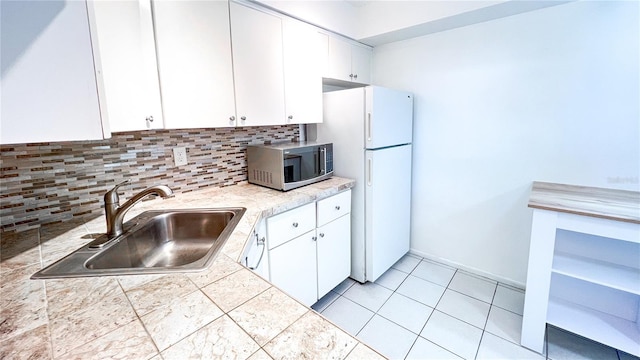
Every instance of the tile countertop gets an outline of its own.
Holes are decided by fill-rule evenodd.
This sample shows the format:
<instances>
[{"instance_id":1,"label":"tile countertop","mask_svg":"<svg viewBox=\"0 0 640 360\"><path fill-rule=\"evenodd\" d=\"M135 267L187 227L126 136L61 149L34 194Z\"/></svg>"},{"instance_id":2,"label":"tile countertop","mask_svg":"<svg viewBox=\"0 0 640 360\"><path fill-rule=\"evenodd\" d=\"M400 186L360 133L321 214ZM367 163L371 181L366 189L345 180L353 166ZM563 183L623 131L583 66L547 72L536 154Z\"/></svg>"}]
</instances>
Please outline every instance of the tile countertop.
<instances>
[{"instance_id":1,"label":"tile countertop","mask_svg":"<svg viewBox=\"0 0 640 360\"><path fill-rule=\"evenodd\" d=\"M0 256L1 295L0 338L0 358L77 359L96 358L159 359L208 359L212 358L265 359L297 358L374 359L383 357L331 323L316 312L301 304L238 263L242 250L258 220L334 194L352 187L352 179L334 178L284 193L248 184L208 189L182 194L166 200L156 199L138 204L126 215L126 220L146 210L219 207L246 207L247 211L210 268L201 272L46 280L29 280L32 274L90 241L95 234L106 232L103 216L87 222L65 223L15 234L3 234Z\"/></svg>"}]
</instances>

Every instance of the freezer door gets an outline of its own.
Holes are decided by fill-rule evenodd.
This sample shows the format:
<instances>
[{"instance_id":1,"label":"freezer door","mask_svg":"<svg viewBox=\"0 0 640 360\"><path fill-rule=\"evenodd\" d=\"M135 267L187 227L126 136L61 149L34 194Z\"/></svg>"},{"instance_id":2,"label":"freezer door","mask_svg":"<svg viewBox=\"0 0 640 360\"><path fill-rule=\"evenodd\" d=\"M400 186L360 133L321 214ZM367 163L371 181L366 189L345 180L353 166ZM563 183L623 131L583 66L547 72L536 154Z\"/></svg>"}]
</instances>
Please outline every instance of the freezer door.
<instances>
[{"instance_id":1,"label":"freezer door","mask_svg":"<svg viewBox=\"0 0 640 360\"><path fill-rule=\"evenodd\" d=\"M412 93L375 86L365 87L366 104L365 109L365 147L368 149L374 149L403 144L412 143L413 106L413 98Z\"/></svg>"},{"instance_id":2,"label":"freezer door","mask_svg":"<svg viewBox=\"0 0 640 360\"><path fill-rule=\"evenodd\" d=\"M365 226L366 280L373 282L398 260L409 251L410 245L411 172L411 145L406 145L377 150L367 150L365 154L366 159L365 194Z\"/></svg>"}]
</instances>

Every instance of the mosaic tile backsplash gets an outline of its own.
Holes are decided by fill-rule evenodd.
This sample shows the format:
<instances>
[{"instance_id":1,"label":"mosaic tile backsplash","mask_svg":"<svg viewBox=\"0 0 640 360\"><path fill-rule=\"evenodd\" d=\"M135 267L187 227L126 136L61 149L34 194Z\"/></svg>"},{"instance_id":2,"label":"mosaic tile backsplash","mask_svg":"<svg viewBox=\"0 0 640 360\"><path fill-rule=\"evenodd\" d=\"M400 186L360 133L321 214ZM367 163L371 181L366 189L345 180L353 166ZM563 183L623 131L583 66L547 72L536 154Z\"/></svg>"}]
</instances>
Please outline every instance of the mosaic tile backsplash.
<instances>
[{"instance_id":1,"label":"mosaic tile backsplash","mask_svg":"<svg viewBox=\"0 0 640 360\"><path fill-rule=\"evenodd\" d=\"M131 183L120 188L121 201L128 199L131 195L149 186L160 184L168 185L175 193L183 193L210 186L221 187L233 185L247 180L246 149L247 144L260 144L283 141L296 141L299 137L298 125L284 126L174 130L152 130L136 132L115 133L107 140L0 145L0 233L25 231L46 224L99 216L103 214L103 194L118 183L128 179ZM175 167L172 152L173 147L187 147L188 165Z\"/></svg>"}]
</instances>

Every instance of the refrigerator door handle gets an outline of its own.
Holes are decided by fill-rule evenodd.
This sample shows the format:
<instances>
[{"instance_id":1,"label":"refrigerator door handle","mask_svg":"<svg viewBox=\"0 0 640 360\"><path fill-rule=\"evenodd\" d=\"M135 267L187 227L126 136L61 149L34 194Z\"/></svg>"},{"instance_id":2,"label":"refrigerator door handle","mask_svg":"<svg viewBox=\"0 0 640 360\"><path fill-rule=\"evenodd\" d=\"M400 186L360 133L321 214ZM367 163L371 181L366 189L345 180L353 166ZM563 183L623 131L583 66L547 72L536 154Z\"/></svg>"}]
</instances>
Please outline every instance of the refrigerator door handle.
<instances>
[{"instance_id":1,"label":"refrigerator door handle","mask_svg":"<svg viewBox=\"0 0 640 360\"><path fill-rule=\"evenodd\" d=\"M372 139L372 128L371 117L371 113L367 113L367 141L369 141L369 143Z\"/></svg>"},{"instance_id":2,"label":"refrigerator door handle","mask_svg":"<svg viewBox=\"0 0 640 360\"><path fill-rule=\"evenodd\" d=\"M372 159L366 159L368 160L367 173L367 185L370 186L372 185Z\"/></svg>"}]
</instances>

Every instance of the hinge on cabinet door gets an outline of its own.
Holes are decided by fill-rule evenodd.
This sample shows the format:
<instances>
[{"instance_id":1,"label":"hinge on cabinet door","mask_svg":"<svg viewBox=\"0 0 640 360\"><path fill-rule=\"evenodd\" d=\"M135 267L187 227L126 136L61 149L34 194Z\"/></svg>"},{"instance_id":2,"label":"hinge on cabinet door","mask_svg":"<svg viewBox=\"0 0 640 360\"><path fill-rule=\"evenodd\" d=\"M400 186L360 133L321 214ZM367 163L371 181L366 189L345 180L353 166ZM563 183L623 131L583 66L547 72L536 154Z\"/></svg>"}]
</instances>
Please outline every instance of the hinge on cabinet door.
<instances>
[{"instance_id":1,"label":"hinge on cabinet door","mask_svg":"<svg viewBox=\"0 0 640 360\"><path fill-rule=\"evenodd\" d=\"M248 263L248 258L247 256L245 260L247 264L247 267L251 270L256 270L259 266L262 260L265 251L266 245L266 241L265 237L259 238L259 234L256 232L254 232L256 238L256 242L257 246L262 246L262 250L260 254L259 258L255 266L249 266Z\"/></svg>"}]
</instances>

